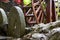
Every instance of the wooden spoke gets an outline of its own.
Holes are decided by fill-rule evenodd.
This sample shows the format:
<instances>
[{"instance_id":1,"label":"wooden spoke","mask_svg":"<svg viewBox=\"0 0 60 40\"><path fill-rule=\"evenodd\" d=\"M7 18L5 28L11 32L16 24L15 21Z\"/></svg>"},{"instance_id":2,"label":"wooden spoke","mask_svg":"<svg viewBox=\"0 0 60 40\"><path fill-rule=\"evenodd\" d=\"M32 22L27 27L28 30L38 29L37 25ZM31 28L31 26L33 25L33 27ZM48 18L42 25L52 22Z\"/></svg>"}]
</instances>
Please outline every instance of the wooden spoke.
<instances>
[{"instance_id":1,"label":"wooden spoke","mask_svg":"<svg viewBox=\"0 0 60 40\"><path fill-rule=\"evenodd\" d=\"M39 5L39 1L35 3L33 3L34 7L37 5Z\"/></svg>"},{"instance_id":2,"label":"wooden spoke","mask_svg":"<svg viewBox=\"0 0 60 40\"><path fill-rule=\"evenodd\" d=\"M42 11L43 10L41 10L39 15L37 19L39 20L40 16L41 18Z\"/></svg>"}]
</instances>

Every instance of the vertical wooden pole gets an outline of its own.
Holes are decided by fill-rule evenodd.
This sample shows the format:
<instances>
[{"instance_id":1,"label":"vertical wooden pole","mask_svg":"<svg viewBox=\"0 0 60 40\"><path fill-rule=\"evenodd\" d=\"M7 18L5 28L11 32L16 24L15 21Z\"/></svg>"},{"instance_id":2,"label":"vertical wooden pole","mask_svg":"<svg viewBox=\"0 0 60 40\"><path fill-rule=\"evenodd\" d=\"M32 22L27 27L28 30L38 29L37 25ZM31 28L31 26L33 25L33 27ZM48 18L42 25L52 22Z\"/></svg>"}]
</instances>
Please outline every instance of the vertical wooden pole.
<instances>
[{"instance_id":1,"label":"vertical wooden pole","mask_svg":"<svg viewBox=\"0 0 60 40\"><path fill-rule=\"evenodd\" d=\"M47 5L46 8L46 13L47 17L46 15L46 21L47 23L52 22L52 0L46 0Z\"/></svg>"},{"instance_id":2,"label":"vertical wooden pole","mask_svg":"<svg viewBox=\"0 0 60 40\"><path fill-rule=\"evenodd\" d=\"M55 4L54 0L52 0L52 22L56 21L57 19L57 15L55 9Z\"/></svg>"}]
</instances>

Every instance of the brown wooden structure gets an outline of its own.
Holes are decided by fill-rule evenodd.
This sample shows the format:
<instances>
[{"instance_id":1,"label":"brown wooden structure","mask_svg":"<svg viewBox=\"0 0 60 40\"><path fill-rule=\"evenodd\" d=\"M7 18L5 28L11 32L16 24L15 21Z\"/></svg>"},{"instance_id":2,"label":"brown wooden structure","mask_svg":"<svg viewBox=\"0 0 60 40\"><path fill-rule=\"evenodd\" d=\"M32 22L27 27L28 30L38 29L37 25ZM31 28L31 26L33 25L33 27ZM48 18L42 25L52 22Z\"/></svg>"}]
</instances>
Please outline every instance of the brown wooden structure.
<instances>
[{"instance_id":1,"label":"brown wooden structure","mask_svg":"<svg viewBox=\"0 0 60 40\"><path fill-rule=\"evenodd\" d=\"M44 18L44 13L41 3L43 1L39 0L32 0L32 4L33 10L36 20L37 23L42 23Z\"/></svg>"},{"instance_id":2,"label":"brown wooden structure","mask_svg":"<svg viewBox=\"0 0 60 40\"><path fill-rule=\"evenodd\" d=\"M36 0L32 0L32 7L33 7L33 10L37 23L42 23L44 18L44 9L42 8L41 3L42 1L45 1L46 2L46 21L48 24L49 22L53 22L57 20L57 17L56 16L57 16L56 11L55 11L55 3L54 3L54 0L37 0L37 3ZM36 6L39 6L39 7L37 7L37 9L36 9ZM34 1L35 1L35 4ZM39 13L39 14L38 13ZM37 15L38 14L38 15Z\"/></svg>"},{"instance_id":3,"label":"brown wooden structure","mask_svg":"<svg viewBox=\"0 0 60 40\"><path fill-rule=\"evenodd\" d=\"M55 9L55 5L54 0L32 0L32 1L31 5L33 6L27 6L21 5L24 7L22 8L24 12L25 18L27 24L32 25L42 23L44 22L44 17L46 16L45 20L46 18L46 23L53 22L57 20L56 14L57 16ZM44 10L41 3L43 1L47 2L46 3L46 14L45 16ZM22 3L23 3L23 2L22 1Z\"/></svg>"},{"instance_id":4,"label":"brown wooden structure","mask_svg":"<svg viewBox=\"0 0 60 40\"><path fill-rule=\"evenodd\" d=\"M24 4L22 4L22 8L25 16L26 23L28 26L32 26L32 25L36 24L36 20L34 14L33 15L32 3L28 4L27 6L24 6Z\"/></svg>"},{"instance_id":5,"label":"brown wooden structure","mask_svg":"<svg viewBox=\"0 0 60 40\"><path fill-rule=\"evenodd\" d=\"M52 22L57 20L56 16L57 16L55 9L55 5L54 0L45 0L47 5L46 8L46 15L47 15L46 19L47 23Z\"/></svg>"}]
</instances>

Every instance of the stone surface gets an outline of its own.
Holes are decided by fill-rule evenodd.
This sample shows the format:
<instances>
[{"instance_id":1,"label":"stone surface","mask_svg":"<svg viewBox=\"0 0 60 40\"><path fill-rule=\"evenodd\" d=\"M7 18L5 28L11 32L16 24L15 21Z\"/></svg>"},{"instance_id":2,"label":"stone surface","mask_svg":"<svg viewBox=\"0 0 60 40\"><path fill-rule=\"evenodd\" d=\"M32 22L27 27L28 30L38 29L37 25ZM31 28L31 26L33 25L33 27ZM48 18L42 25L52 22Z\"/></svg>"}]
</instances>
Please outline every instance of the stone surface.
<instances>
[{"instance_id":1,"label":"stone surface","mask_svg":"<svg viewBox=\"0 0 60 40\"><path fill-rule=\"evenodd\" d=\"M14 37L22 37L20 36L24 35L25 31L25 25L26 27L25 23L26 25L24 15L20 7L16 6L15 6L13 7L12 7L9 14L8 15L8 23L9 21L8 28L8 35Z\"/></svg>"}]
</instances>

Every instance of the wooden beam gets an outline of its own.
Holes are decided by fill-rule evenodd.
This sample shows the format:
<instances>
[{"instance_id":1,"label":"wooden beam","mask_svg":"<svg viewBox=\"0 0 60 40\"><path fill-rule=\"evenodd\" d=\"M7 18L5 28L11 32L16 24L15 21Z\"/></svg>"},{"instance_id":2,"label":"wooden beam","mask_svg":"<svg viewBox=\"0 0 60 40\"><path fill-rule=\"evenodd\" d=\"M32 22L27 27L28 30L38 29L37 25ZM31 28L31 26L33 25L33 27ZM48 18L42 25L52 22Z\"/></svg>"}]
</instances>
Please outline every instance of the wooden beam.
<instances>
[{"instance_id":1,"label":"wooden beam","mask_svg":"<svg viewBox=\"0 0 60 40\"><path fill-rule=\"evenodd\" d=\"M46 19L47 23L52 22L52 0L46 0L46 5L47 3L46 10L46 16L47 14Z\"/></svg>"},{"instance_id":2,"label":"wooden beam","mask_svg":"<svg viewBox=\"0 0 60 40\"><path fill-rule=\"evenodd\" d=\"M47 23L56 21L57 19L57 15L55 9L55 4L54 0L45 0L47 5L46 8L46 15L47 15L46 19Z\"/></svg>"},{"instance_id":3,"label":"wooden beam","mask_svg":"<svg viewBox=\"0 0 60 40\"><path fill-rule=\"evenodd\" d=\"M53 22L57 20L57 15L55 9L55 4L54 0L52 0L52 20Z\"/></svg>"}]
</instances>

